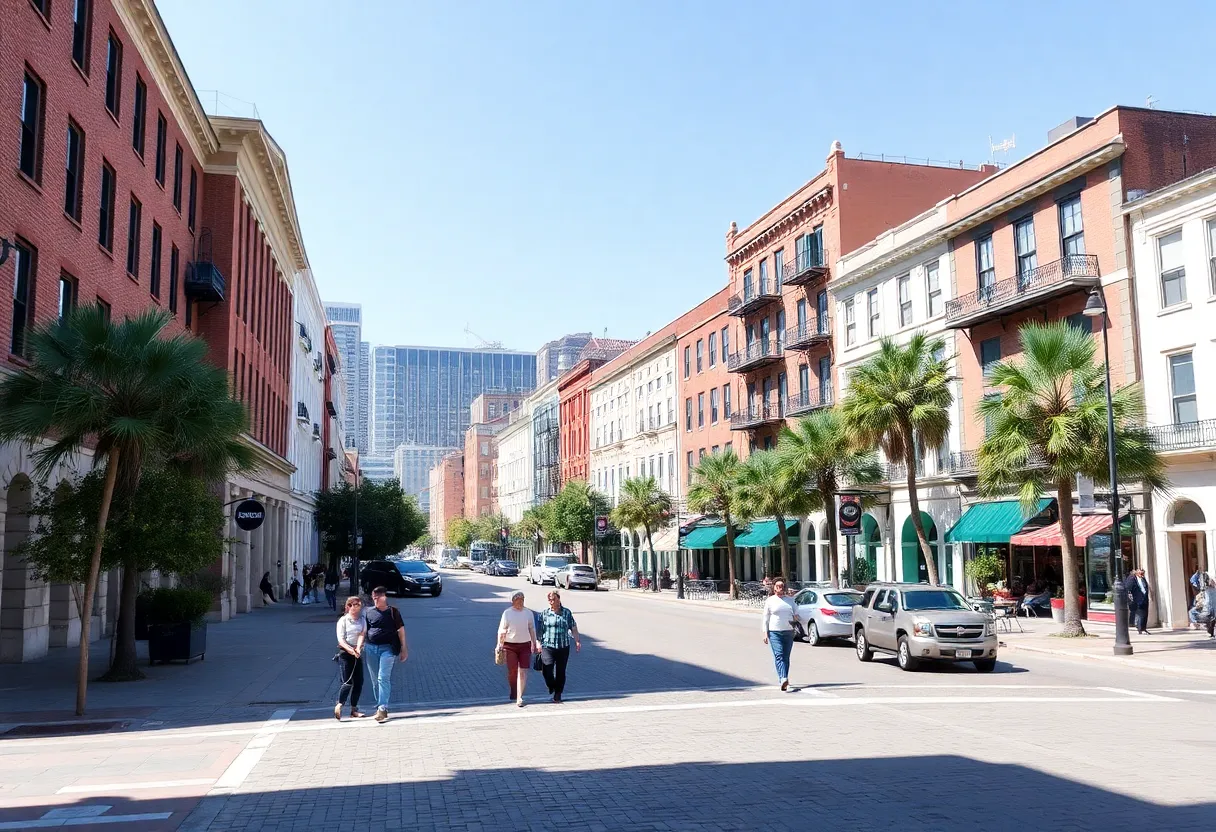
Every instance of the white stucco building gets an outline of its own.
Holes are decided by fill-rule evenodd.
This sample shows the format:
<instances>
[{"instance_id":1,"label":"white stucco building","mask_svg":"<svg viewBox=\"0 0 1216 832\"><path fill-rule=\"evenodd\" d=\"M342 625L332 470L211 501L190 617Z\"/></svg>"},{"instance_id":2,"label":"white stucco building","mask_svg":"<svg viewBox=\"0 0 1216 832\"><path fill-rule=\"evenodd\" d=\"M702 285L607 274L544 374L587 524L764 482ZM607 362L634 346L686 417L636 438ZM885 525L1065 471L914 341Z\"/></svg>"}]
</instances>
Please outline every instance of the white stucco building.
<instances>
[{"instance_id":1,"label":"white stucco building","mask_svg":"<svg viewBox=\"0 0 1216 832\"><path fill-rule=\"evenodd\" d=\"M1157 615L1165 626L1186 627L1190 595L1188 580L1197 569L1214 573L1216 544L1216 393L1204 384L1216 368L1216 170L1210 169L1168 187L1131 199L1123 208L1130 217L1142 372L1147 418L1167 466L1170 493L1151 497L1151 532L1155 564Z\"/></svg>"},{"instance_id":2,"label":"white stucco building","mask_svg":"<svg viewBox=\"0 0 1216 832\"><path fill-rule=\"evenodd\" d=\"M322 489L325 452L323 423L328 417L325 394L325 340L326 318L324 307L311 271L306 269L295 274L293 282L293 300L296 330L292 355L291 384L294 415L288 435L288 461L295 467L290 476L291 495L288 504L288 530L284 555L287 562L314 563L319 560L319 542L314 519L317 492Z\"/></svg>"},{"instance_id":3,"label":"white stucco building","mask_svg":"<svg viewBox=\"0 0 1216 832\"><path fill-rule=\"evenodd\" d=\"M535 497L533 470L533 447L534 441L531 398L521 401L521 406L510 414L508 423L497 435L498 456L495 463L496 471L498 510L514 524L521 519L524 511L533 506Z\"/></svg>"}]
</instances>

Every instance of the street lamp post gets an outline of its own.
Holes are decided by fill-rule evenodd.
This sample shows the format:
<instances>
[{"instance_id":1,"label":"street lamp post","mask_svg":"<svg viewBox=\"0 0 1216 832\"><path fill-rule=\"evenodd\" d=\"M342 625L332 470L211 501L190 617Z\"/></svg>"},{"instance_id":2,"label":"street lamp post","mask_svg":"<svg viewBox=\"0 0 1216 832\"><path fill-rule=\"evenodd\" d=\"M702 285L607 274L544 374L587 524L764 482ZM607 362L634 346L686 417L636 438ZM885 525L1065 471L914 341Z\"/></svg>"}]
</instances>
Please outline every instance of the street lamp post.
<instances>
[{"instance_id":1,"label":"street lamp post","mask_svg":"<svg viewBox=\"0 0 1216 832\"><path fill-rule=\"evenodd\" d=\"M355 474L354 503L354 524L353 557L350 571L349 594L353 596L358 594L359 549L361 538L359 526L358 511L359 489L360 471L356 465Z\"/></svg>"},{"instance_id":2,"label":"street lamp post","mask_svg":"<svg viewBox=\"0 0 1216 832\"><path fill-rule=\"evenodd\" d=\"M1129 635L1127 598L1123 567L1114 425L1112 399L1112 386L1107 328L1108 316L1104 295L1100 288L1096 287L1090 291L1083 314L1088 317L1101 319L1105 366L1105 379L1107 414L1108 471L1110 483L1110 509L1112 517L1111 543L1108 569L1114 580L1115 641L1112 653L1121 656L1131 655L1133 651Z\"/></svg>"}]
</instances>

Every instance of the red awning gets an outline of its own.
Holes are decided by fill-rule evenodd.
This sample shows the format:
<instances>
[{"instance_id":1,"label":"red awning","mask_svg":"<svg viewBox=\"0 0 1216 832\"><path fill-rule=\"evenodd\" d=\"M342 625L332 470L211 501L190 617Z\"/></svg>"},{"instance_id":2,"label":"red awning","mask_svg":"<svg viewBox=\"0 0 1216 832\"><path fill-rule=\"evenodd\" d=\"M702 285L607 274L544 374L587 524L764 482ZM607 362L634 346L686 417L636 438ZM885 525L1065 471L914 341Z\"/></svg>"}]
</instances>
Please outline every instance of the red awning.
<instances>
[{"instance_id":1,"label":"red awning","mask_svg":"<svg viewBox=\"0 0 1216 832\"><path fill-rule=\"evenodd\" d=\"M1014 545L1043 547L1062 546L1062 535L1060 526L1058 522L1045 527L1021 532L1010 537L1010 543ZM1079 515L1073 517L1073 534L1075 546L1084 547L1088 538L1092 535L1109 529L1111 525L1111 514Z\"/></svg>"}]
</instances>

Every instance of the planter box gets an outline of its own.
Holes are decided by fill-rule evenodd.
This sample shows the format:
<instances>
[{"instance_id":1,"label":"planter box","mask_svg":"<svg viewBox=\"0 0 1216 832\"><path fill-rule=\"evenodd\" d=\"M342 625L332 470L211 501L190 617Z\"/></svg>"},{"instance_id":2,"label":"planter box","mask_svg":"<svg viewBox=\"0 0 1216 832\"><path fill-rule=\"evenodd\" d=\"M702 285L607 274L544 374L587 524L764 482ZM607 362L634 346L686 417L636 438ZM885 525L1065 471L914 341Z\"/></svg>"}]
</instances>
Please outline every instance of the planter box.
<instances>
[{"instance_id":1,"label":"planter box","mask_svg":"<svg viewBox=\"0 0 1216 832\"><path fill-rule=\"evenodd\" d=\"M207 627L206 623L196 625L182 624L162 625L150 624L148 628L149 656L150 664L161 662L184 661L188 663L195 658L205 659Z\"/></svg>"},{"instance_id":2,"label":"planter box","mask_svg":"<svg viewBox=\"0 0 1216 832\"><path fill-rule=\"evenodd\" d=\"M1063 623L1065 619L1065 607L1063 598L1051 598L1051 607L1053 620L1058 623ZM1078 600L1080 615L1082 619L1086 618L1086 598L1082 595Z\"/></svg>"}]
</instances>

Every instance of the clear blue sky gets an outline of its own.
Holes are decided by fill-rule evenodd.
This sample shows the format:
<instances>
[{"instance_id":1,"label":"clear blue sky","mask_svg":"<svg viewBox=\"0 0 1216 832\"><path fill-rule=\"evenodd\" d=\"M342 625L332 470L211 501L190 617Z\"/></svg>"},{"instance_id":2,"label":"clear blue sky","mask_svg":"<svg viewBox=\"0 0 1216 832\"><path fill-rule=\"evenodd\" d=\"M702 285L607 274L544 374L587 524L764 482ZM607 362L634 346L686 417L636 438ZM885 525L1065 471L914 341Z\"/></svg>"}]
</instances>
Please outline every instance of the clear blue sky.
<instances>
[{"instance_id":1,"label":"clear blue sky","mask_svg":"<svg viewBox=\"0 0 1216 832\"><path fill-rule=\"evenodd\" d=\"M1093 115L1115 103L1142 105L1151 93L1163 108L1215 111L1210 40L1216 9L1211 3L1171 3L1167 14L1141 2L906 3L583 0L508 2L373 0L160 0L159 6L195 86L251 101L287 155L306 248L324 298L363 303L365 336L374 343L473 346L463 327L514 348L534 350L547 339L580 330L632 338L656 329L725 284L724 235L732 219L744 225L819 171L833 139L847 150L981 162L988 156L987 140L1017 135L1016 159L1044 143L1048 129L1073 115Z\"/></svg>"}]
</instances>

